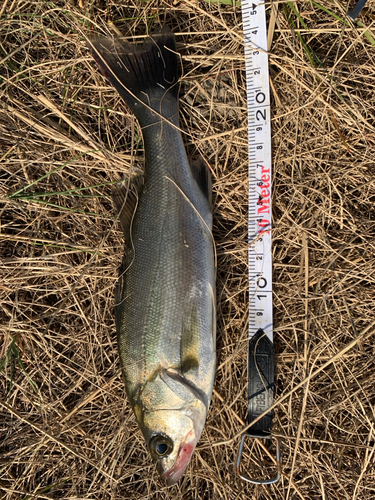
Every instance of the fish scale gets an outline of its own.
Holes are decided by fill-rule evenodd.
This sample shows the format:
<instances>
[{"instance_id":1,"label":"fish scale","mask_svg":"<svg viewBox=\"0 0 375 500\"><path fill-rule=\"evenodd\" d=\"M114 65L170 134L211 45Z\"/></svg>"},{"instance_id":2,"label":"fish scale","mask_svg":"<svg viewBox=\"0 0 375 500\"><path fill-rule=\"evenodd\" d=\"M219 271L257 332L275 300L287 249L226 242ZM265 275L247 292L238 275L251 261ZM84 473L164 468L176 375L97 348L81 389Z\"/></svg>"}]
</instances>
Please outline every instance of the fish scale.
<instances>
[{"instance_id":1,"label":"fish scale","mask_svg":"<svg viewBox=\"0 0 375 500\"><path fill-rule=\"evenodd\" d=\"M202 228L202 222L178 189L169 179L173 175L168 165L181 164L181 158L168 158L166 154L166 141L162 140L148 150L149 141L153 145L154 140L145 134L145 150L148 151L146 161L150 158L160 157L160 165L153 164L154 170L147 174L145 185L133 223L133 240L134 250L129 254L128 265L135 258L126 275L126 293L131 294L128 300L129 317L123 317L123 328L130 332L135 331L144 332L141 338L128 333L131 342L121 338L120 351L128 359L124 364L125 371L129 360L133 369L135 363L158 364L159 360L154 360L154 351L165 349L163 355L171 366L178 366L180 362L179 352L180 348L180 340L178 335L172 335L170 330L181 324L181 316L191 285L184 279L186 274L195 275L205 271L198 266L204 267L200 254L194 262L190 255L194 237ZM147 344L152 360L145 362L138 346L144 344L145 335L149 337ZM139 288L139 283L150 290L146 317L141 317L143 307L144 291ZM153 210L157 214L165 214L163 219L155 220L150 226L150 214ZM174 135L177 139L179 134L172 129L169 135L167 129L171 126L165 125L162 133L169 138ZM184 185L182 177L174 174L176 185L182 184L189 197L188 185ZM161 300L155 301L156 295L161 295ZM186 247L185 241L190 241L190 246ZM181 255L175 260L176 253ZM199 255L201 250L197 248Z\"/></svg>"}]
</instances>

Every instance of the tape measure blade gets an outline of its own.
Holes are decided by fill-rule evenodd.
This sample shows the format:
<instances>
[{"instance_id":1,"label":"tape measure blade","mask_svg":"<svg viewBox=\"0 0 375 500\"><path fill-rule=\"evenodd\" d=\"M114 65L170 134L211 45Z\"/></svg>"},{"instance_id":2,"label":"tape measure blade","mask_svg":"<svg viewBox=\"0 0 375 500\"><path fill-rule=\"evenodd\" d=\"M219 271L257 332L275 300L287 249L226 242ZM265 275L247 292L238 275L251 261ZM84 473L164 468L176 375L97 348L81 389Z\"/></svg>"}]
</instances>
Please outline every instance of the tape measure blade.
<instances>
[{"instance_id":1,"label":"tape measure blade","mask_svg":"<svg viewBox=\"0 0 375 500\"><path fill-rule=\"evenodd\" d=\"M248 134L249 146L249 265L249 336L252 337L262 329L273 342L272 287L271 221L271 182L272 178L271 159L271 135L269 81L265 4L260 2L245 0L242 4L242 13L244 33L248 115L249 130Z\"/></svg>"}]
</instances>

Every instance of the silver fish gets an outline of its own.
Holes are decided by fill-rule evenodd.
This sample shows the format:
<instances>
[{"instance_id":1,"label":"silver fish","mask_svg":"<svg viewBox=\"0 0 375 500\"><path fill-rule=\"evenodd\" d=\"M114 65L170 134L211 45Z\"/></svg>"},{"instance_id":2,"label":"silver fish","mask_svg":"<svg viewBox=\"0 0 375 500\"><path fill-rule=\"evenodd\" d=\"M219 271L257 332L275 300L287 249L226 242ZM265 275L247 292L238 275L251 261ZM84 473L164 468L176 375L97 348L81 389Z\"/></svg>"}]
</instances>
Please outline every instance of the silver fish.
<instances>
[{"instance_id":1,"label":"silver fish","mask_svg":"<svg viewBox=\"0 0 375 500\"><path fill-rule=\"evenodd\" d=\"M215 305L215 258L212 234L212 207L210 171L204 163L189 163L179 129L178 106L178 62L174 34L167 28L162 28L148 38L142 48L117 39L97 38L90 40L91 51L102 72L117 90L138 119L142 130L145 153L144 184L138 176L113 191L113 199L125 234L125 253L116 293L116 322L119 350L128 397L159 474L171 485L179 480L186 468L202 432L209 407L214 383L216 330Z\"/></svg>"}]
</instances>

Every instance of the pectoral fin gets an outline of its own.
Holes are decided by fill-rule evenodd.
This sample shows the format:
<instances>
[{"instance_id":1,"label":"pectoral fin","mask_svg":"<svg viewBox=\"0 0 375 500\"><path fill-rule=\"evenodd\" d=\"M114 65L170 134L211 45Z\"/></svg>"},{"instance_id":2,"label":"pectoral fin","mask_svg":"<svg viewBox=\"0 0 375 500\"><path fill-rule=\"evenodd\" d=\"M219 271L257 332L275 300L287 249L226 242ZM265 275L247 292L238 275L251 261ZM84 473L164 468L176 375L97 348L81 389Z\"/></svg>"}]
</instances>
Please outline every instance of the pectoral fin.
<instances>
[{"instance_id":1,"label":"pectoral fin","mask_svg":"<svg viewBox=\"0 0 375 500\"><path fill-rule=\"evenodd\" d=\"M191 370L199 366L200 341L197 304L192 300L187 303L184 313L182 327L180 349L181 369L182 373L186 373Z\"/></svg>"}]
</instances>

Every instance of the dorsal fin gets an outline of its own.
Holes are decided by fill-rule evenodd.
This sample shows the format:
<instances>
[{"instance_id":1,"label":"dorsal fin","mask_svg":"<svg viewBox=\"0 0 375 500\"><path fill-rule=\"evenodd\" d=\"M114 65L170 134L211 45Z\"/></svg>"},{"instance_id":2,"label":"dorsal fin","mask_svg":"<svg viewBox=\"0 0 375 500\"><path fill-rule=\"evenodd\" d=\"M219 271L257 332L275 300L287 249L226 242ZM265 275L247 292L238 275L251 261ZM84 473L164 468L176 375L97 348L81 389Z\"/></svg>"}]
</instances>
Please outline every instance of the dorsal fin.
<instances>
[{"instance_id":1,"label":"dorsal fin","mask_svg":"<svg viewBox=\"0 0 375 500\"><path fill-rule=\"evenodd\" d=\"M124 259L119 270L119 278L116 286L115 299L116 297L115 307L116 327L118 333L121 327L121 306L123 299L123 293L125 274L125 265L127 252L126 249L130 248L131 228L134 215L138 202L139 194L143 186L143 174L141 170L129 178L116 184L112 188L112 200L116 210L119 215L119 219L124 233L125 241L125 248Z\"/></svg>"},{"instance_id":2,"label":"dorsal fin","mask_svg":"<svg viewBox=\"0 0 375 500\"><path fill-rule=\"evenodd\" d=\"M138 202L139 194L143 186L143 173L137 173L129 179L122 181L114 186L111 193L114 206L119 216L119 219L124 233L126 246L128 244L129 240L132 221Z\"/></svg>"}]
</instances>

